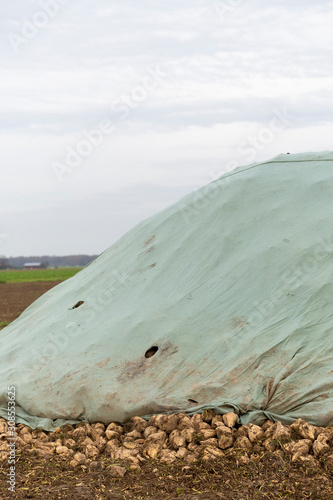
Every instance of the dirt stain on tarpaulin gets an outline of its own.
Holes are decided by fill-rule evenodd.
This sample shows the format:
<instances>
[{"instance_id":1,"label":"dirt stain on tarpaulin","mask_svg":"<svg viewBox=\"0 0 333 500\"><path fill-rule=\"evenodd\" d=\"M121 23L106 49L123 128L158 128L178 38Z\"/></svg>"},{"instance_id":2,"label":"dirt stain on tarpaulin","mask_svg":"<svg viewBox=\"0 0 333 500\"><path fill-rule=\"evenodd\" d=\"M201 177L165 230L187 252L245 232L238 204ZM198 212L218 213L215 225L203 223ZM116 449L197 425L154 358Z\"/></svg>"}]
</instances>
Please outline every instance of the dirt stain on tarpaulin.
<instances>
[{"instance_id":1,"label":"dirt stain on tarpaulin","mask_svg":"<svg viewBox=\"0 0 333 500\"><path fill-rule=\"evenodd\" d=\"M249 324L245 319L243 316L239 316L234 318L231 325L232 329L235 329L242 328L247 325Z\"/></svg>"},{"instance_id":2,"label":"dirt stain on tarpaulin","mask_svg":"<svg viewBox=\"0 0 333 500\"><path fill-rule=\"evenodd\" d=\"M138 259L143 256L152 252L155 248L154 244L153 246L150 247L144 251L139 254Z\"/></svg>"},{"instance_id":3,"label":"dirt stain on tarpaulin","mask_svg":"<svg viewBox=\"0 0 333 500\"><path fill-rule=\"evenodd\" d=\"M170 413L179 412L184 410L184 406L174 405L170 405L159 403L155 401L151 402L143 405L135 411L135 416L146 416L166 413ZM125 411L124 416L124 422L128 421L133 416L134 416L132 411Z\"/></svg>"},{"instance_id":4,"label":"dirt stain on tarpaulin","mask_svg":"<svg viewBox=\"0 0 333 500\"><path fill-rule=\"evenodd\" d=\"M109 358L103 360L95 364L100 368L103 368L108 365L111 360L110 356Z\"/></svg>"},{"instance_id":5,"label":"dirt stain on tarpaulin","mask_svg":"<svg viewBox=\"0 0 333 500\"><path fill-rule=\"evenodd\" d=\"M156 236L154 235L146 241L143 245L143 249L144 248L146 249L138 255L138 259L144 255L149 253L153 251L155 248L155 246L153 243L154 243ZM148 247L150 248L147 248Z\"/></svg>"},{"instance_id":6,"label":"dirt stain on tarpaulin","mask_svg":"<svg viewBox=\"0 0 333 500\"><path fill-rule=\"evenodd\" d=\"M152 243L153 243L156 237L156 235L154 235L146 241L143 246L146 247L150 245Z\"/></svg>"},{"instance_id":7,"label":"dirt stain on tarpaulin","mask_svg":"<svg viewBox=\"0 0 333 500\"><path fill-rule=\"evenodd\" d=\"M273 398L275 397L277 392L281 385L281 383L280 382L276 383L274 379L270 379L265 388L266 396L265 398L262 402L260 408L263 410L268 409L268 408L271 402L276 403L276 401L273 402Z\"/></svg>"},{"instance_id":8,"label":"dirt stain on tarpaulin","mask_svg":"<svg viewBox=\"0 0 333 500\"><path fill-rule=\"evenodd\" d=\"M138 270L137 272L140 274L149 269L154 269L152 268L156 267L157 263L154 263L144 268Z\"/></svg>"},{"instance_id":9,"label":"dirt stain on tarpaulin","mask_svg":"<svg viewBox=\"0 0 333 500\"><path fill-rule=\"evenodd\" d=\"M178 351L178 347L173 345L173 344L169 342L164 345L164 346L161 350L161 355L169 355L169 356L177 353Z\"/></svg>"},{"instance_id":10,"label":"dirt stain on tarpaulin","mask_svg":"<svg viewBox=\"0 0 333 500\"><path fill-rule=\"evenodd\" d=\"M169 342L165 343L152 358L146 358L143 352L138 360L132 361L128 361L123 364L123 368L120 374L117 378L118 382L124 383L130 380L132 380L145 375L149 371L154 372L159 369L159 365L163 359L163 358L171 356L178 352L178 347Z\"/></svg>"}]
</instances>

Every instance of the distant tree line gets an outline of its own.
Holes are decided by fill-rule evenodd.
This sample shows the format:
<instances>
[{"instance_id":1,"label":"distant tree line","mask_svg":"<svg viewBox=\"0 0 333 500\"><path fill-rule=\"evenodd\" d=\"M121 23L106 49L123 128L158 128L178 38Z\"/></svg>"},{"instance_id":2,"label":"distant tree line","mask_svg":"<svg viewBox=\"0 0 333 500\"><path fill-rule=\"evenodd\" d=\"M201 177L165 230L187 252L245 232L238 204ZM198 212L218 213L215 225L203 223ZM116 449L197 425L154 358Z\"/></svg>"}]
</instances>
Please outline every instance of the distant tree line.
<instances>
[{"instance_id":1,"label":"distant tree line","mask_svg":"<svg viewBox=\"0 0 333 500\"><path fill-rule=\"evenodd\" d=\"M0 259L0 270L10 269L9 268L11 267L9 263L7 258L1 256Z\"/></svg>"},{"instance_id":2,"label":"distant tree line","mask_svg":"<svg viewBox=\"0 0 333 500\"><path fill-rule=\"evenodd\" d=\"M0 269L21 268L27 263L31 262L35 263L40 262L42 265L42 267L77 267L75 266L83 267L87 265L99 255L84 255L56 256L43 256L28 256L10 257L8 258L4 257L0 257Z\"/></svg>"}]
</instances>

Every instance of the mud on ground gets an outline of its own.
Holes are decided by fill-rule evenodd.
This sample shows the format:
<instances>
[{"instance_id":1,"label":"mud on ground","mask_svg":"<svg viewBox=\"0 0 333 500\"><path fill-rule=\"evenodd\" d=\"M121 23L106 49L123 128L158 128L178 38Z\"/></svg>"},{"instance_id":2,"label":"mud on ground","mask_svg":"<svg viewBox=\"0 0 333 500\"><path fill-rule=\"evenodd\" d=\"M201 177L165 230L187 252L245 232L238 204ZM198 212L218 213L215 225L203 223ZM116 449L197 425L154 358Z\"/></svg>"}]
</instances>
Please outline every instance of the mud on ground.
<instances>
[{"instance_id":1,"label":"mud on ground","mask_svg":"<svg viewBox=\"0 0 333 500\"><path fill-rule=\"evenodd\" d=\"M180 463L167 465L155 460L149 460L143 464L140 471L128 470L123 478L114 478L110 472L114 462L105 458L102 464L94 463L74 469L69 466L68 462L56 457L48 460L43 460L30 456L22 456L16 463L16 490L14 495L7 491L6 480L6 464L0 465L0 499L16 498L20 499L31 498L64 499L69 498L86 500L117 499L121 500L136 499L168 500L172 499L205 500L221 499L232 500L273 499L320 499L331 500L333 496L333 487L332 474L323 463L321 467L313 469L307 465L291 462L286 456L285 460L273 453L268 453L244 466L239 463L239 457L233 454L220 460L192 464Z\"/></svg>"},{"instance_id":2,"label":"mud on ground","mask_svg":"<svg viewBox=\"0 0 333 500\"><path fill-rule=\"evenodd\" d=\"M13 321L30 305L38 298L50 289L61 282L36 282L14 283L0 283L0 328L1 330L1 324L5 323L9 323Z\"/></svg>"}]
</instances>

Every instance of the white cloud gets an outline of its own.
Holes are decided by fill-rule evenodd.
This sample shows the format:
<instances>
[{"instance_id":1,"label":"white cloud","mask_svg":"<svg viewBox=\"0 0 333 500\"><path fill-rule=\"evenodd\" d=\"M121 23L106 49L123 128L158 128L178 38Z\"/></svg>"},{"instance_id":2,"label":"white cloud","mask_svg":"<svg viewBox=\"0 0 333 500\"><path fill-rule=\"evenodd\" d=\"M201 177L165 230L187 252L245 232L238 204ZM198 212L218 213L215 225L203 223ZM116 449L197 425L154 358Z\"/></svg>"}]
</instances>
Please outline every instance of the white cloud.
<instances>
[{"instance_id":1,"label":"white cloud","mask_svg":"<svg viewBox=\"0 0 333 500\"><path fill-rule=\"evenodd\" d=\"M0 211L2 218L6 210L12 217L13 230L0 228L0 232L11 232L5 243L8 253L23 253L28 249L25 238L13 237L13 232L23 230L15 215L33 211L42 223L45 212L52 226L59 225L59 233L66 217L60 206L72 203L73 215L84 206L93 214L97 196L107 188L113 201L122 192L122 211L135 197L138 205L134 213L142 215L160 207L158 200L143 203L140 192L152 197L154 190L169 189L163 202L172 201L182 194L211 180L231 162L248 163L247 155L238 153L240 146L267 126L275 109L287 108L295 117L288 127L255 154L259 161L279 153L329 149L331 142L331 118L333 110L332 43L333 1L327 0L316 4L308 0L261 2L221 2L213 0L185 0L181 3L171 0L158 4L152 0L117 2L113 0L99 0L98 7L86 0L71 2L16 53L8 41L8 32L20 33L23 18L31 19L40 8L39 1L19 1L4 5L0 30L1 44L0 61L3 70L0 85L1 96L0 145L5 160L1 172L2 193ZM85 131L93 129L105 118L115 121L115 131L60 185L51 169L54 161L62 161L68 146L75 147ZM167 69L168 77L123 119L111 108L115 100L120 101L141 84L148 68L158 65ZM78 225L76 239L82 251L86 251L86 238L82 227ZM94 231L92 218L87 216L85 230L94 232L98 248L105 243ZM57 243L51 230L47 241L50 253ZM133 211L126 214L126 227L137 221ZM222 14L215 9L226 4L237 6ZM122 217L120 213L117 232L110 227L110 236L119 235ZM35 254L42 244L36 236ZM125 199L130 185L132 199Z\"/></svg>"}]
</instances>

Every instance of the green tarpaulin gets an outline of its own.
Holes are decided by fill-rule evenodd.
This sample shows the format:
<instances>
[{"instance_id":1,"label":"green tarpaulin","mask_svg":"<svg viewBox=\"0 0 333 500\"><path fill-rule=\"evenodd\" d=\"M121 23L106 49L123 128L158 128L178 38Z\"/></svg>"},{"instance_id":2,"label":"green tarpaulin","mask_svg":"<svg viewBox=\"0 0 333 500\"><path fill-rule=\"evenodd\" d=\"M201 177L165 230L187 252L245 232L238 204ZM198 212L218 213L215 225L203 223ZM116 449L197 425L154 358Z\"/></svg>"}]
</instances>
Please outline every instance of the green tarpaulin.
<instances>
[{"instance_id":1,"label":"green tarpaulin","mask_svg":"<svg viewBox=\"0 0 333 500\"><path fill-rule=\"evenodd\" d=\"M262 423L267 417L288 424L300 417L316 425L327 426L333 422L333 152L281 155L269 161L240 168L225 175L136 226L76 276L52 289L33 304L14 322L0 332L0 415L7 417L7 386L15 386L17 391L16 409L17 421L49 430L62 423L83 421L124 422L134 415L183 411L199 412L206 408L214 408L221 413L235 409L243 423Z\"/></svg>"}]
</instances>

